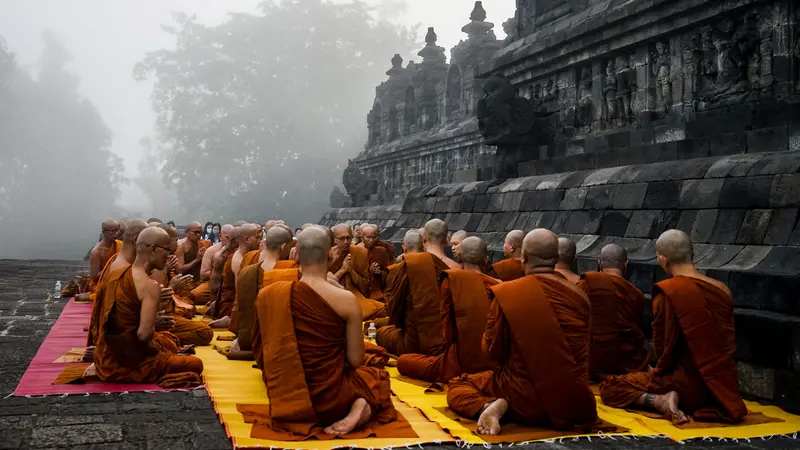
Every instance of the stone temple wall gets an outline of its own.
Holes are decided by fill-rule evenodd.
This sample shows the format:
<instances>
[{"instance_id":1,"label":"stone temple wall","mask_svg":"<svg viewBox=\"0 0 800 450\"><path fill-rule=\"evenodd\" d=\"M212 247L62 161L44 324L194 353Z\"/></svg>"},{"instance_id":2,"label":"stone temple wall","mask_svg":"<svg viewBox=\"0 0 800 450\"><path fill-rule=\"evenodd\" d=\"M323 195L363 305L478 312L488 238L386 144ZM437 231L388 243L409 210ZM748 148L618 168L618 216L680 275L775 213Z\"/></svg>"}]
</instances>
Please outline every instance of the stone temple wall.
<instances>
[{"instance_id":1,"label":"stone temple wall","mask_svg":"<svg viewBox=\"0 0 800 450\"><path fill-rule=\"evenodd\" d=\"M390 137L379 134L350 165L342 178L348 194L323 217L323 224L378 222L383 237L399 244L405 232L438 216L453 230L464 229L487 240L495 260L499 259L504 234L513 229L549 228L578 242L580 270L592 270L601 247L614 241L629 249L631 281L648 294L665 275L655 261L654 240L667 228L683 229L693 237L698 268L729 285L734 295L741 392L800 411L800 219L800 1L705 0L518 0L517 16L503 25L511 37L491 56L471 59L473 78L468 103L451 119L446 114L429 127Z\"/></svg>"}]
</instances>

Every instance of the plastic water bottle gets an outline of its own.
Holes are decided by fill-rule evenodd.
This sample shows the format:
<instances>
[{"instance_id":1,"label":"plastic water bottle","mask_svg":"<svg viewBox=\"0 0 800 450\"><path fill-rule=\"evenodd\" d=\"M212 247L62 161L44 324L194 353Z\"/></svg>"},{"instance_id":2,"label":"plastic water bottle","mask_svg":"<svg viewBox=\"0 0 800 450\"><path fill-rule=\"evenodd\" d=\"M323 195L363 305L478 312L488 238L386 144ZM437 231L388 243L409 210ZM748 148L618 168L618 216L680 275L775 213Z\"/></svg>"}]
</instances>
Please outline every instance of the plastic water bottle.
<instances>
[{"instance_id":1,"label":"plastic water bottle","mask_svg":"<svg viewBox=\"0 0 800 450\"><path fill-rule=\"evenodd\" d=\"M374 323L370 323L370 325L368 328L368 340L371 342L375 342L377 330Z\"/></svg>"},{"instance_id":2,"label":"plastic water bottle","mask_svg":"<svg viewBox=\"0 0 800 450\"><path fill-rule=\"evenodd\" d=\"M62 285L61 281L57 281L55 285L54 293L54 297L56 298L60 298L61 297Z\"/></svg>"}]
</instances>

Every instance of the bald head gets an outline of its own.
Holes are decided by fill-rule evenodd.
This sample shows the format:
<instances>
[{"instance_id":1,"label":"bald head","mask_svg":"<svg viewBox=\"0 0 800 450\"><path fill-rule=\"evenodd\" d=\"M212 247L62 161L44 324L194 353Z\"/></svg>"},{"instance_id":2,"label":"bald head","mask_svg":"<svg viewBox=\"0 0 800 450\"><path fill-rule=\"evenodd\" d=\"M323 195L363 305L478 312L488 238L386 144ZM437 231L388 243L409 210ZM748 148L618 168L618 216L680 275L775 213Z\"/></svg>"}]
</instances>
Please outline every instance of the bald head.
<instances>
[{"instance_id":1,"label":"bald head","mask_svg":"<svg viewBox=\"0 0 800 450\"><path fill-rule=\"evenodd\" d=\"M331 248L329 235L326 231L318 227L310 227L299 234L297 240L297 249L299 262L301 266L312 266L323 265L327 266L330 248Z\"/></svg>"},{"instance_id":2,"label":"bald head","mask_svg":"<svg viewBox=\"0 0 800 450\"><path fill-rule=\"evenodd\" d=\"M568 238L558 238L558 244L559 262L567 266L572 267L574 266L577 251L575 242Z\"/></svg>"},{"instance_id":3,"label":"bald head","mask_svg":"<svg viewBox=\"0 0 800 450\"><path fill-rule=\"evenodd\" d=\"M137 241L137 237L147 228L148 228L148 224L144 220L140 219L134 219L129 221L127 225L123 234L123 242L126 243L133 244Z\"/></svg>"},{"instance_id":4,"label":"bald head","mask_svg":"<svg viewBox=\"0 0 800 450\"><path fill-rule=\"evenodd\" d=\"M455 244L456 242L460 243L470 235L464 230L459 230L454 233L451 237L451 244Z\"/></svg>"},{"instance_id":5,"label":"bald head","mask_svg":"<svg viewBox=\"0 0 800 450\"><path fill-rule=\"evenodd\" d=\"M114 219L108 219L101 223L102 238L105 242L109 243L118 237L120 232L120 225Z\"/></svg>"},{"instance_id":6,"label":"bald head","mask_svg":"<svg viewBox=\"0 0 800 450\"><path fill-rule=\"evenodd\" d=\"M601 270L610 269L616 269L624 272L626 269L628 260L627 257L627 252L625 248L616 244L610 244L602 247L600 254L599 262Z\"/></svg>"},{"instance_id":7,"label":"bald head","mask_svg":"<svg viewBox=\"0 0 800 450\"><path fill-rule=\"evenodd\" d=\"M235 222L234 225L235 227L239 227L247 223L246 221L240 221L242 220Z\"/></svg>"},{"instance_id":8,"label":"bald head","mask_svg":"<svg viewBox=\"0 0 800 450\"><path fill-rule=\"evenodd\" d=\"M252 251L259 248L262 236L260 225L247 223L239 227L240 233L239 241L240 251Z\"/></svg>"},{"instance_id":9,"label":"bald head","mask_svg":"<svg viewBox=\"0 0 800 450\"><path fill-rule=\"evenodd\" d=\"M119 227L119 223L113 219L109 218L102 222L101 227L104 232L108 229L116 229Z\"/></svg>"},{"instance_id":10,"label":"bald head","mask_svg":"<svg viewBox=\"0 0 800 450\"><path fill-rule=\"evenodd\" d=\"M418 253L423 251L423 244L421 235L415 230L409 230L405 235L403 241L403 245L405 253Z\"/></svg>"},{"instance_id":11,"label":"bald head","mask_svg":"<svg viewBox=\"0 0 800 450\"><path fill-rule=\"evenodd\" d=\"M136 243L137 253L150 251L150 247L155 245L168 246L170 241L168 232L156 226L151 227L145 227L139 234ZM128 225L132 225L134 221L133 221ZM131 226L128 227L130 230Z\"/></svg>"},{"instance_id":12,"label":"bald head","mask_svg":"<svg viewBox=\"0 0 800 450\"><path fill-rule=\"evenodd\" d=\"M522 250L522 246L525 235L522 230L513 230L507 234L505 239L503 248L504 256L508 258L517 258L521 257Z\"/></svg>"},{"instance_id":13,"label":"bald head","mask_svg":"<svg viewBox=\"0 0 800 450\"><path fill-rule=\"evenodd\" d=\"M468 237L461 242L460 249L460 262L467 264L471 264L480 266L486 262L487 254L487 247L483 239L475 236Z\"/></svg>"},{"instance_id":14,"label":"bald head","mask_svg":"<svg viewBox=\"0 0 800 450\"><path fill-rule=\"evenodd\" d=\"M165 268L166 262L169 252L171 240L167 231L157 226L147 227L139 234L136 243L136 260L135 265L140 264L146 264L150 269L157 270L161 270Z\"/></svg>"},{"instance_id":15,"label":"bald head","mask_svg":"<svg viewBox=\"0 0 800 450\"><path fill-rule=\"evenodd\" d=\"M535 229L527 234L523 240L522 249L522 253L523 263L531 268L554 268L559 259L559 239L554 233L546 229Z\"/></svg>"},{"instance_id":16,"label":"bald head","mask_svg":"<svg viewBox=\"0 0 800 450\"><path fill-rule=\"evenodd\" d=\"M442 246L446 244L448 232L448 228L446 223L440 219L432 219L425 224L424 229L424 234L423 238L424 242Z\"/></svg>"},{"instance_id":17,"label":"bald head","mask_svg":"<svg viewBox=\"0 0 800 450\"><path fill-rule=\"evenodd\" d=\"M234 226L230 224L226 224L221 227L221 233L231 233L234 228Z\"/></svg>"},{"instance_id":18,"label":"bald head","mask_svg":"<svg viewBox=\"0 0 800 450\"><path fill-rule=\"evenodd\" d=\"M334 237L334 245L337 247L338 251L346 251L351 244L353 237L353 233L351 228L349 224L341 223L336 225L332 228L332 232Z\"/></svg>"},{"instance_id":19,"label":"bald head","mask_svg":"<svg viewBox=\"0 0 800 450\"><path fill-rule=\"evenodd\" d=\"M162 223L162 220L157 218L151 218L146 221L149 223Z\"/></svg>"},{"instance_id":20,"label":"bald head","mask_svg":"<svg viewBox=\"0 0 800 450\"><path fill-rule=\"evenodd\" d=\"M267 231L265 239L265 247L267 251L274 252L281 251L285 245L291 242L292 238L291 234L287 230L280 226L274 226Z\"/></svg>"},{"instance_id":21,"label":"bald head","mask_svg":"<svg viewBox=\"0 0 800 450\"><path fill-rule=\"evenodd\" d=\"M688 264L693 264L693 246L690 238L685 232L675 229L671 229L661 234L656 243L656 251L659 261L663 269L665 265L670 266Z\"/></svg>"}]
</instances>

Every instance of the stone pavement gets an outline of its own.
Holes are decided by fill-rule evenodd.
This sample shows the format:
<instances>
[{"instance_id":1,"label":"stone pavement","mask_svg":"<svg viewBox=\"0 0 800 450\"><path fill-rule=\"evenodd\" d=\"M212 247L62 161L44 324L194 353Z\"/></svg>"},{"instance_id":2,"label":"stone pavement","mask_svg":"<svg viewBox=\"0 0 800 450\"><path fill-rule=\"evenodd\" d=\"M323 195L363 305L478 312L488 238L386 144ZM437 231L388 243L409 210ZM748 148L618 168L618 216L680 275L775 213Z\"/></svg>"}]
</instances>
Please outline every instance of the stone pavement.
<instances>
[{"instance_id":1,"label":"stone pavement","mask_svg":"<svg viewBox=\"0 0 800 450\"><path fill-rule=\"evenodd\" d=\"M65 304L64 300L51 298L55 281L70 279L78 270L85 270L85 264L78 262L48 261L15 261L1 260L0 265L0 400L0 449L32 449L55 448L92 449L230 449L231 445L205 391L148 394L144 393L82 396L24 398L10 397L2 399L13 391L44 338ZM643 448L664 450L718 447L737 449L769 448L773 449L800 448L800 441L788 439L754 440L747 442L725 442L715 441L695 442L683 445L664 439L641 438L637 440L600 440L537 444L526 447L538 449L614 449ZM313 447L313 441L306 446Z\"/></svg>"}]
</instances>

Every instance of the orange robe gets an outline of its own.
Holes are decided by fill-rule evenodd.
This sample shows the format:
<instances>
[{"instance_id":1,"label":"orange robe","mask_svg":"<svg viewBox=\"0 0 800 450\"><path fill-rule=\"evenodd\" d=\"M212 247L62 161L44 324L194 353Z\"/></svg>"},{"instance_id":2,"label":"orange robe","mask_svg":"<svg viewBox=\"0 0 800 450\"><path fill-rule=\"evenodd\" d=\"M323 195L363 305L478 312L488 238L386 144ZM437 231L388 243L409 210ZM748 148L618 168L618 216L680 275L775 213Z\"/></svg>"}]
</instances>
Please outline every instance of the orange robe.
<instances>
[{"instance_id":1,"label":"orange robe","mask_svg":"<svg viewBox=\"0 0 800 450\"><path fill-rule=\"evenodd\" d=\"M344 418L355 400L362 398L370 405L373 413L373 422L386 423L396 420L397 415L390 398L390 380L388 372L382 369L367 367L352 368L346 363L345 345L346 321L339 316L321 296L303 282L276 282L264 289L257 302L257 326L253 345L261 350L256 355L269 398L269 427L277 433L285 434L288 439L311 435L322 426L331 424Z\"/></svg>"},{"instance_id":2,"label":"orange robe","mask_svg":"<svg viewBox=\"0 0 800 450\"><path fill-rule=\"evenodd\" d=\"M509 258L494 264L492 267L498 278L502 281L511 281L525 276L521 261L515 258Z\"/></svg>"},{"instance_id":3,"label":"orange robe","mask_svg":"<svg viewBox=\"0 0 800 450\"><path fill-rule=\"evenodd\" d=\"M679 397L679 408L697 420L717 422L736 422L747 416L747 410L738 391L737 370L734 358L735 348L735 337L732 298L728 293L705 281L689 277L679 276L655 284L653 307L653 347L658 359L655 370L610 377L601 385L600 391L603 402L611 407L628 407L645 393L660 394L676 391Z\"/></svg>"},{"instance_id":4,"label":"orange robe","mask_svg":"<svg viewBox=\"0 0 800 450\"><path fill-rule=\"evenodd\" d=\"M395 259L395 254L394 245L391 243L387 241L381 240L379 240L376 245L377 246L382 247L386 252L388 259L388 261L394 261Z\"/></svg>"},{"instance_id":5,"label":"orange robe","mask_svg":"<svg viewBox=\"0 0 800 450\"><path fill-rule=\"evenodd\" d=\"M406 254L403 261L390 267L387 279L386 299L389 310L389 325L378 328L376 339L378 345L384 347L390 353L398 356L407 353L415 353L431 356L441 353L445 345L441 324L441 308L440 281L448 267L441 259L427 252Z\"/></svg>"},{"instance_id":6,"label":"orange robe","mask_svg":"<svg viewBox=\"0 0 800 450\"><path fill-rule=\"evenodd\" d=\"M368 249L368 258L370 268L375 262L379 267L382 273L376 274L371 272L370 293L369 299L383 301L383 285L386 272L391 260L385 248L377 245L371 249Z\"/></svg>"},{"instance_id":7,"label":"orange robe","mask_svg":"<svg viewBox=\"0 0 800 450\"><path fill-rule=\"evenodd\" d=\"M578 285L589 297L592 307L591 335L589 369L590 380L602 381L608 376L643 371L648 366L649 356L646 346L646 338L641 328L645 298L641 291L623 278L601 272L585 272Z\"/></svg>"},{"instance_id":8,"label":"orange robe","mask_svg":"<svg viewBox=\"0 0 800 450\"><path fill-rule=\"evenodd\" d=\"M217 304L214 317L216 319L231 315L235 301L235 279L232 268L232 258L235 253L231 253L228 257L224 266L220 288L217 294Z\"/></svg>"},{"instance_id":9,"label":"orange robe","mask_svg":"<svg viewBox=\"0 0 800 450\"><path fill-rule=\"evenodd\" d=\"M87 287L90 293L94 293L97 288L97 284L99 283L105 268L108 264L111 259L118 254L121 249L123 244L121 240L115 240L113 244L107 249L106 254L101 257L101 262L100 267L102 267L101 271L96 282L90 276L89 278Z\"/></svg>"},{"instance_id":10,"label":"orange robe","mask_svg":"<svg viewBox=\"0 0 800 450\"><path fill-rule=\"evenodd\" d=\"M501 283L492 288L494 299L491 306L483 341L484 351L499 364L495 370L472 375L464 375L450 381L447 397L448 406L461 415L472 418L477 417L484 405L499 398L507 399L509 406L506 419L521 423L567 430L590 428L597 420L596 403L588 382L585 351L588 347L589 325L589 306L584 294L576 288L572 289L553 275L530 275L514 281Z\"/></svg>"},{"instance_id":11,"label":"orange robe","mask_svg":"<svg viewBox=\"0 0 800 450\"><path fill-rule=\"evenodd\" d=\"M189 263L195 260L196 257L199 250L208 248L211 246L211 242L208 240L199 240L198 243L197 250L192 251L184 254L184 262ZM190 272L184 273L193 276L193 280L190 284L188 291L191 291L198 287L200 283L200 275L201 265L197 264L195 268Z\"/></svg>"},{"instance_id":12,"label":"orange robe","mask_svg":"<svg viewBox=\"0 0 800 450\"><path fill-rule=\"evenodd\" d=\"M177 338L170 333L158 332L150 342L141 342L137 336L141 312L141 302L137 295L131 265L112 272L100 290L98 299L101 304L99 335L94 360L98 377L103 381L143 383L166 383L170 378L179 377L194 385L200 385L203 366L201 359L191 356L177 356L178 346Z\"/></svg>"},{"instance_id":13,"label":"orange robe","mask_svg":"<svg viewBox=\"0 0 800 450\"><path fill-rule=\"evenodd\" d=\"M99 332L98 328L99 328L101 309L100 301L98 301L98 293L109 276L110 272L109 268L117 258L119 253L117 253L110 258L106 263L101 273L94 291L88 296L93 303L90 318L90 323L88 329L87 346L95 346Z\"/></svg>"},{"instance_id":14,"label":"orange robe","mask_svg":"<svg viewBox=\"0 0 800 450\"><path fill-rule=\"evenodd\" d=\"M425 381L445 383L449 380L464 373L476 373L493 369L495 365L483 352L481 348L482 337L485 327L490 304L490 288L498 284L496 280L480 273L462 269L446 270L446 276L441 286L442 303L441 308L441 324L446 347L439 355L429 356L418 354L404 354L398 358L397 369L401 375Z\"/></svg>"},{"instance_id":15,"label":"orange robe","mask_svg":"<svg viewBox=\"0 0 800 450\"><path fill-rule=\"evenodd\" d=\"M200 283L196 288L192 289L188 297L192 301L194 305L206 305L214 300L216 297L215 293L211 291L210 286L208 281L203 281L205 282Z\"/></svg>"},{"instance_id":16,"label":"orange robe","mask_svg":"<svg viewBox=\"0 0 800 450\"><path fill-rule=\"evenodd\" d=\"M329 271L335 274L341 269L345 259L348 255L352 255L352 266L356 276L348 271L339 279L339 283L349 291L355 295L361 307L363 320L368 320L381 317L385 317L386 313L385 305L382 302L370 299L371 274L369 268L369 261L367 248L351 245L348 253L341 253L338 258L331 263Z\"/></svg>"}]
</instances>

